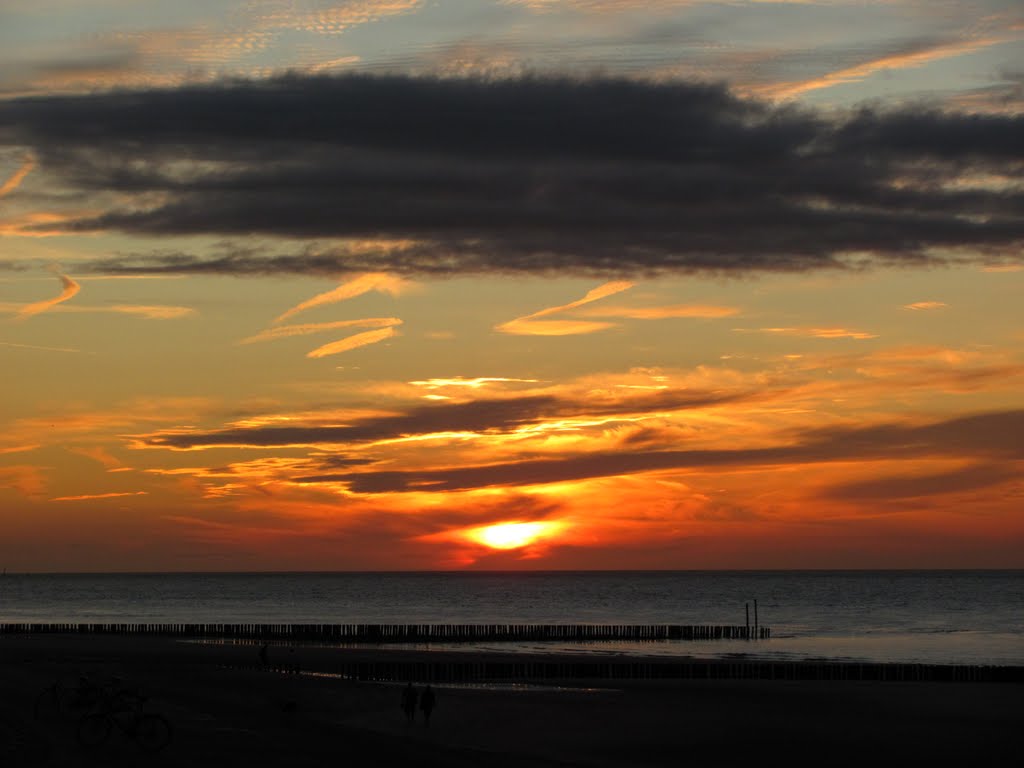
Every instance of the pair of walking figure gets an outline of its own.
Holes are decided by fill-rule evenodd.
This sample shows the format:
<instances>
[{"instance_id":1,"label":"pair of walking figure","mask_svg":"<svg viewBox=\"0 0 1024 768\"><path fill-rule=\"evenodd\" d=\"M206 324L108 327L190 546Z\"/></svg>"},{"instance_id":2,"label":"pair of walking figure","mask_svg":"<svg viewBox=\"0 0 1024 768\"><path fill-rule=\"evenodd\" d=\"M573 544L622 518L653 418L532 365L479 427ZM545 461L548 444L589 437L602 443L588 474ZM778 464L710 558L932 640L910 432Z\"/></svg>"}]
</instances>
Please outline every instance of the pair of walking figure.
<instances>
[{"instance_id":1,"label":"pair of walking figure","mask_svg":"<svg viewBox=\"0 0 1024 768\"><path fill-rule=\"evenodd\" d=\"M423 715L425 725L429 726L431 714L435 705L435 695L431 686L427 685L419 695L411 682L403 689L401 705L409 725L415 721L415 714L418 703Z\"/></svg>"}]
</instances>

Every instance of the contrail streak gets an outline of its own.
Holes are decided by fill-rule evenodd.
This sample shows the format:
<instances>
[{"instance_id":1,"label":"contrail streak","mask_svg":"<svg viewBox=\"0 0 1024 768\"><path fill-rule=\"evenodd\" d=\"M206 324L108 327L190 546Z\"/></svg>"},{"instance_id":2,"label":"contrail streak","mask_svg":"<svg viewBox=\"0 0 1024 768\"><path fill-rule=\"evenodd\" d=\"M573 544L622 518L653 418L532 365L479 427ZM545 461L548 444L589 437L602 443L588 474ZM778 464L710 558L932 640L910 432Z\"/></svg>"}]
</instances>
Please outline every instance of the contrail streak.
<instances>
[{"instance_id":1,"label":"contrail streak","mask_svg":"<svg viewBox=\"0 0 1024 768\"><path fill-rule=\"evenodd\" d=\"M583 298L564 305L547 308L526 316L514 319L496 326L495 330L504 333L518 335L534 335L551 336L576 335L596 332L612 327L612 323L572 320L537 320L540 318L571 310L632 288L634 284L627 281L610 281L589 291Z\"/></svg>"},{"instance_id":2,"label":"contrail streak","mask_svg":"<svg viewBox=\"0 0 1024 768\"><path fill-rule=\"evenodd\" d=\"M403 321L398 318L362 318L364 319L347 320L322 323L279 326L266 329L257 334L246 338L238 343L247 344L316 333L348 327L365 327L376 328L400 325Z\"/></svg>"},{"instance_id":3,"label":"contrail streak","mask_svg":"<svg viewBox=\"0 0 1024 768\"><path fill-rule=\"evenodd\" d=\"M55 306L72 298L80 291L80 284L68 276L61 274L57 274L58 279L61 281L63 289L60 295L54 298L45 300L27 305L20 310L16 316L16 320L22 320L41 313Z\"/></svg>"},{"instance_id":4,"label":"contrail streak","mask_svg":"<svg viewBox=\"0 0 1024 768\"><path fill-rule=\"evenodd\" d=\"M389 327L381 329L369 331L357 334L335 342L330 343L313 350L306 355L310 358L318 358L341 353L349 350L379 342L396 335L394 328Z\"/></svg>"},{"instance_id":5,"label":"contrail streak","mask_svg":"<svg viewBox=\"0 0 1024 768\"><path fill-rule=\"evenodd\" d=\"M335 303L359 296L372 290L398 295L401 291L410 286L409 282L385 273L367 273L340 285L336 288L307 300L290 309L275 319L274 323L280 323L296 314L314 307Z\"/></svg>"},{"instance_id":6,"label":"contrail streak","mask_svg":"<svg viewBox=\"0 0 1024 768\"><path fill-rule=\"evenodd\" d=\"M26 155L20 168L0 186L0 197L4 197L14 191L21 184L24 179L34 168L36 164L34 158L30 155Z\"/></svg>"}]
</instances>

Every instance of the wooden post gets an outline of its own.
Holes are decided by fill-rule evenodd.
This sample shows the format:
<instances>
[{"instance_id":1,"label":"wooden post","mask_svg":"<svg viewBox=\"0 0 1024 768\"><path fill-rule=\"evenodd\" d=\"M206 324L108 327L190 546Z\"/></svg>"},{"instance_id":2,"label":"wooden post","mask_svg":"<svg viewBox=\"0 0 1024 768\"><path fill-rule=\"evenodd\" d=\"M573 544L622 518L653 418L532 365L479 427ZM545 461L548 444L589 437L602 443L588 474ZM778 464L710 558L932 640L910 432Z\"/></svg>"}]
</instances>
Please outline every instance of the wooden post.
<instances>
[{"instance_id":1,"label":"wooden post","mask_svg":"<svg viewBox=\"0 0 1024 768\"><path fill-rule=\"evenodd\" d=\"M754 599L754 621L755 635L758 631L759 624L758 617L758 603L757 599Z\"/></svg>"},{"instance_id":2,"label":"wooden post","mask_svg":"<svg viewBox=\"0 0 1024 768\"><path fill-rule=\"evenodd\" d=\"M746 628L746 639L750 639L750 605L748 601L745 605L746 620L745 624Z\"/></svg>"}]
</instances>

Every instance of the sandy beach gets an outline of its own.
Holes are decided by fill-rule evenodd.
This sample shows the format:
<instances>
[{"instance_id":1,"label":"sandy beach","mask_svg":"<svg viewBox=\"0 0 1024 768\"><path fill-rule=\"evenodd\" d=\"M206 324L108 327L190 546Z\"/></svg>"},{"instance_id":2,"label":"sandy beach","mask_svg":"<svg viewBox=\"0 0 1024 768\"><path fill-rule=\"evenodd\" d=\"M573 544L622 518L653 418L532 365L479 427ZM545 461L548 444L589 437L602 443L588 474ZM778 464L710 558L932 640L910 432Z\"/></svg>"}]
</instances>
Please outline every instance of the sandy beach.
<instances>
[{"instance_id":1,"label":"sandy beach","mask_svg":"<svg viewBox=\"0 0 1024 768\"><path fill-rule=\"evenodd\" d=\"M0 639L0 760L5 765L122 765L203 766L207 765L386 766L575 766L748 765L753 761L781 760L790 765L862 765L876 761L1000 766L1019 765L1019 734L1024 723L1024 686L1010 683L717 680L547 680L536 686L436 687L437 707L427 728L420 713L410 727L400 710L401 684L350 680L322 674L342 653L350 657L466 662L467 653L384 649L333 649L274 646L269 649L271 666L301 666L300 674L260 669L257 646L184 643L158 638L67 636L7 636ZM164 715L174 728L171 744L157 755L146 755L132 739L115 730L106 745L86 751L77 743L75 715L35 718L34 705L40 691L56 680L69 687L83 675L98 682L115 678L147 695L146 709Z\"/></svg>"}]
</instances>

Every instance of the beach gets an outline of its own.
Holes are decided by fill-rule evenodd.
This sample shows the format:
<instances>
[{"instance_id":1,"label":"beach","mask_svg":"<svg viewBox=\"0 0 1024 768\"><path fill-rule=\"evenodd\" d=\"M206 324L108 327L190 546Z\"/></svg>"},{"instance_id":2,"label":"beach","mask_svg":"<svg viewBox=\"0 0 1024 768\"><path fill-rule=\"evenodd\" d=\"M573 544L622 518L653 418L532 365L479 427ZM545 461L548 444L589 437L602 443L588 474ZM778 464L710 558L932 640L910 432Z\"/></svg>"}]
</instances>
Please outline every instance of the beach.
<instances>
[{"instance_id":1,"label":"beach","mask_svg":"<svg viewBox=\"0 0 1024 768\"><path fill-rule=\"evenodd\" d=\"M347 679L326 672L342 659L459 664L485 662L487 654L379 648L349 649L276 645L268 648L268 664L263 667L258 645L190 644L164 638L53 635L0 637L0 757L5 765L212 765L627 766L700 764L737 765L780 760L792 765L862 765L880 760L988 765L1019 765L1019 736L1024 720L1020 683L702 679L680 680L546 680L518 685L436 686L437 706L428 728L420 713L410 727L400 709L402 683ZM164 715L174 730L170 745L156 755L145 754L131 738L115 730L108 742L89 751L79 747L74 715L37 718L33 707L40 692L56 680L69 687L83 675L98 682L116 678L122 686L135 686L148 698L145 709Z\"/></svg>"}]
</instances>

